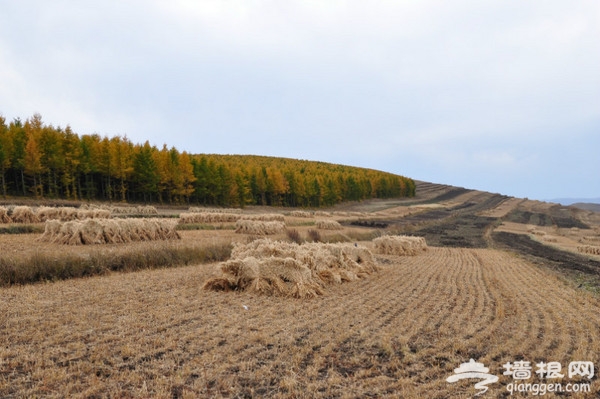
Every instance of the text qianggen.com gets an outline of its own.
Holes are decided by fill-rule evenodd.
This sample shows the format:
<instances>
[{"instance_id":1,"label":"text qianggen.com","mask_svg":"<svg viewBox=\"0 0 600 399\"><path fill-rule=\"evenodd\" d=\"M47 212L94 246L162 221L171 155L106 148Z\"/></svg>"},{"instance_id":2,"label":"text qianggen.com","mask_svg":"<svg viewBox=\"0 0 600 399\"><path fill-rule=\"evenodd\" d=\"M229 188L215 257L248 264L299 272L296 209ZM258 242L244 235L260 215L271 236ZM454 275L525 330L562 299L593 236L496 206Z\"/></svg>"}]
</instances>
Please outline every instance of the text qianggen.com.
<instances>
[{"instance_id":1,"label":"text qianggen.com","mask_svg":"<svg viewBox=\"0 0 600 399\"><path fill-rule=\"evenodd\" d=\"M536 396L542 396L549 392L556 393L571 393L590 392L591 388L591 383L570 383L566 384L558 383L530 383L512 382L507 385L507 391L509 391L511 395L514 393L530 393Z\"/></svg>"}]
</instances>

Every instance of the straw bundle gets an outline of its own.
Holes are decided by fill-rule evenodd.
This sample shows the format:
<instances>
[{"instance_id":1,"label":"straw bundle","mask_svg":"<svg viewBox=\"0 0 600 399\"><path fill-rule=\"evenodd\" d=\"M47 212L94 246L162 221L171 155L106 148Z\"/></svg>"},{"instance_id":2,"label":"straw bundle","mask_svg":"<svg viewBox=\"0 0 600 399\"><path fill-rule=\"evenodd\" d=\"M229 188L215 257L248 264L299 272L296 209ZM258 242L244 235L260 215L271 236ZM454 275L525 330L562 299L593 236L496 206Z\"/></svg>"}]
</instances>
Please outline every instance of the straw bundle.
<instances>
[{"instance_id":1,"label":"straw bundle","mask_svg":"<svg viewBox=\"0 0 600 399\"><path fill-rule=\"evenodd\" d=\"M600 236L583 236L582 239L583 241L600 242Z\"/></svg>"},{"instance_id":2,"label":"straw bundle","mask_svg":"<svg viewBox=\"0 0 600 399\"><path fill-rule=\"evenodd\" d=\"M600 255L600 247L596 246L586 245L582 245L584 246L578 246L577 248L579 252L583 253L596 255Z\"/></svg>"},{"instance_id":3,"label":"straw bundle","mask_svg":"<svg viewBox=\"0 0 600 399\"><path fill-rule=\"evenodd\" d=\"M181 213L180 216L179 222L183 224L210 223L220 223L235 222L240 219L240 214L220 213L205 212L201 213L187 213Z\"/></svg>"},{"instance_id":4,"label":"straw bundle","mask_svg":"<svg viewBox=\"0 0 600 399\"><path fill-rule=\"evenodd\" d=\"M280 221L260 221L241 219L236 222L236 228L235 232L241 234L266 235L270 235L279 233L285 231L285 223Z\"/></svg>"},{"instance_id":5,"label":"straw bundle","mask_svg":"<svg viewBox=\"0 0 600 399\"><path fill-rule=\"evenodd\" d=\"M158 210L153 206L112 206L108 208L112 214L117 215L151 215L158 214Z\"/></svg>"},{"instance_id":6,"label":"straw bundle","mask_svg":"<svg viewBox=\"0 0 600 399\"><path fill-rule=\"evenodd\" d=\"M39 219L34 213L31 207L27 206L16 206L13 210L11 218L14 223L39 223Z\"/></svg>"},{"instance_id":7,"label":"straw bundle","mask_svg":"<svg viewBox=\"0 0 600 399\"><path fill-rule=\"evenodd\" d=\"M425 240L423 237L401 236L384 236L373 239L376 251L381 254L405 256L413 256L427 250L427 245Z\"/></svg>"},{"instance_id":8,"label":"straw bundle","mask_svg":"<svg viewBox=\"0 0 600 399\"><path fill-rule=\"evenodd\" d=\"M0 207L0 223L11 223L12 221L12 220L8 214L8 209L4 207Z\"/></svg>"},{"instance_id":9,"label":"straw bundle","mask_svg":"<svg viewBox=\"0 0 600 399\"><path fill-rule=\"evenodd\" d=\"M338 222L334 220L322 219L316 221L316 225L317 229L330 230L338 230L343 229L343 226Z\"/></svg>"},{"instance_id":10,"label":"straw bundle","mask_svg":"<svg viewBox=\"0 0 600 399\"><path fill-rule=\"evenodd\" d=\"M180 239L180 237L176 230L177 221L170 219L86 219L82 221L75 221L61 222L57 220L50 220L46 222L45 231L40 240L54 243L71 245L110 244L126 243L140 241Z\"/></svg>"},{"instance_id":11,"label":"straw bundle","mask_svg":"<svg viewBox=\"0 0 600 399\"><path fill-rule=\"evenodd\" d=\"M243 219L247 220L262 221L279 221L283 222L285 219L284 215L280 214L258 214L256 215L245 215L244 214Z\"/></svg>"},{"instance_id":12,"label":"straw bundle","mask_svg":"<svg viewBox=\"0 0 600 399\"><path fill-rule=\"evenodd\" d=\"M41 222L46 222L47 220L56 219L60 219L59 214L57 208L43 206L38 208L37 209L35 213L38 218Z\"/></svg>"},{"instance_id":13,"label":"straw bundle","mask_svg":"<svg viewBox=\"0 0 600 399\"><path fill-rule=\"evenodd\" d=\"M297 211L293 211L288 214L292 217L305 218L311 218L314 216L312 212L311 212L296 210Z\"/></svg>"},{"instance_id":14,"label":"straw bundle","mask_svg":"<svg viewBox=\"0 0 600 399\"><path fill-rule=\"evenodd\" d=\"M327 285L340 283L365 277L379 269L370 251L363 247L356 247L350 244L330 244L308 243L300 244L264 239L260 239L247 244L236 244L232 252L231 259L221 264L222 277L209 280L203 288L211 290L247 290L265 294L308 298L322 295Z\"/></svg>"},{"instance_id":15,"label":"straw bundle","mask_svg":"<svg viewBox=\"0 0 600 399\"><path fill-rule=\"evenodd\" d=\"M109 210L101 209L81 209L70 207L39 207L35 213L41 223L53 219L65 221L81 220L91 218L99 219L102 218L110 218L111 214Z\"/></svg>"},{"instance_id":16,"label":"straw bundle","mask_svg":"<svg viewBox=\"0 0 600 399\"><path fill-rule=\"evenodd\" d=\"M216 208L194 207L190 207L188 211L188 212L193 213L223 213L236 214L240 214L242 213L242 209L236 208Z\"/></svg>"}]
</instances>

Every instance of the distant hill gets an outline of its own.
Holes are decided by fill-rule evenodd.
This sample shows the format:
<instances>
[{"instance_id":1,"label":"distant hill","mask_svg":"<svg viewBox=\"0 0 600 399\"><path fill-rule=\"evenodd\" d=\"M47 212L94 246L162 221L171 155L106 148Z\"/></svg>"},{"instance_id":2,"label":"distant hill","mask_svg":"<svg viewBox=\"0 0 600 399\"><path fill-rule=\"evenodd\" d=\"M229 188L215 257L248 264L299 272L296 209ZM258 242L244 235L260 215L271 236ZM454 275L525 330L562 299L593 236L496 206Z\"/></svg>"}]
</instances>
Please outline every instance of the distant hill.
<instances>
[{"instance_id":1,"label":"distant hill","mask_svg":"<svg viewBox=\"0 0 600 399\"><path fill-rule=\"evenodd\" d=\"M578 202L578 203L571 204L570 206L577 207L577 208L596 212L600 212L600 204L598 203L582 203Z\"/></svg>"},{"instance_id":2,"label":"distant hill","mask_svg":"<svg viewBox=\"0 0 600 399\"><path fill-rule=\"evenodd\" d=\"M572 205L576 205L580 207L579 205L584 205L588 204L593 205L600 205L600 198L557 198L555 199L550 199L545 201L549 202L558 203L565 206Z\"/></svg>"}]
</instances>

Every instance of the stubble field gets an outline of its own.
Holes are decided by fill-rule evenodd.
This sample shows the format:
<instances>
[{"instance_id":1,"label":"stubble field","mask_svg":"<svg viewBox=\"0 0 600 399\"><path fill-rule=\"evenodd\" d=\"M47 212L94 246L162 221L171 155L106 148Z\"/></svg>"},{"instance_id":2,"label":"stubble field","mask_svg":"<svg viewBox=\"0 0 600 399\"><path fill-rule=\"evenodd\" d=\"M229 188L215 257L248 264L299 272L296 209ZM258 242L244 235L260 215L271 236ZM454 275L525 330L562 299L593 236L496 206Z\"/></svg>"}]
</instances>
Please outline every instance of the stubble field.
<instances>
[{"instance_id":1,"label":"stubble field","mask_svg":"<svg viewBox=\"0 0 600 399\"><path fill-rule=\"evenodd\" d=\"M203 282L215 274L214 265L191 266L176 269L141 272L3 289L1 306L0 393L2 397L310 397L472 397L476 392L472 380L451 384L446 381L456 367L472 358L484 364L501 380L489 387L488 397L507 397L506 385L513 379L502 375L504 363L525 360L533 362L560 362L565 368L570 361L598 361L600 342L598 300L554 275L507 253L485 249L432 248L418 257L380 257L384 269L370 278L334 287L328 295L310 300L294 300L240 293L221 293L201 290ZM600 387L593 379L589 398L599 395Z\"/></svg>"},{"instance_id":2,"label":"stubble field","mask_svg":"<svg viewBox=\"0 0 600 399\"><path fill-rule=\"evenodd\" d=\"M0 398L42 397L47 398L260 398L470 398L481 392L474 385L482 379L466 379L453 383L446 382L458 367L472 359L485 365L497 379L480 397L532 397L533 392L509 392L508 388L521 381L536 385L556 383L590 389L583 393L546 393L545 397L600 397L598 377L568 376L568 367L573 361L600 365L600 304L596 291L583 286L556 267L548 268L542 260L494 246L492 230L517 232L525 238L526 227L511 228L511 219L489 219L513 217L523 201L458 190L441 192L425 185L420 204L373 203L356 205L355 209L374 215L370 221L398 223L389 227L413 232L438 242L462 243L466 246L431 246L417 256L375 255L381 270L360 280L329 286L325 295L306 300L244 292L217 292L202 290L205 282L221 274L217 263L126 273L110 273L100 276L0 288ZM31 250L32 235L0 236L0 251L11 256L40 252L88 254L97 251L141 250L156 243L68 247L41 243ZM177 245L219 244L249 239L228 229L211 231L180 231L183 238ZM505 374L503 365L522 361L531 362L531 378L519 381ZM374 231L345 225L344 229L329 234L337 239L352 239L372 249L372 242L356 238ZM539 363L561 364L563 378L548 379L536 374ZM578 231L554 229L551 234L576 242ZM593 275L597 257L590 256L586 264ZM304 237L309 227L298 220L296 227ZM585 222L594 222L596 215L585 213ZM560 249L562 241L547 244ZM569 267L572 258L560 264ZM589 236L594 230L580 232ZM549 229L541 224L536 230Z\"/></svg>"}]
</instances>

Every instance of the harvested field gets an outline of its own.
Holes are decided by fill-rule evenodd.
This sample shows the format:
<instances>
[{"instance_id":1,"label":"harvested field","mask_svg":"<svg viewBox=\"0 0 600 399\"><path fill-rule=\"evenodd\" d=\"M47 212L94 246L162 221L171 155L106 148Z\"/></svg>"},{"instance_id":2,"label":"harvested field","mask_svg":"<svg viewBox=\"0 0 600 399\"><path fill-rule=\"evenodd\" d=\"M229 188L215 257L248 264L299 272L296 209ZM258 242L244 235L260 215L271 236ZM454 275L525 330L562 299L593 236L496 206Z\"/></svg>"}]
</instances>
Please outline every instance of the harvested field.
<instances>
[{"instance_id":1,"label":"harvested field","mask_svg":"<svg viewBox=\"0 0 600 399\"><path fill-rule=\"evenodd\" d=\"M472 358L486 365L499 379L483 397L510 397L506 388L513 378L503 375L503 364L523 360L561 363L564 371L572 360L590 361L598 365L600 349L599 301L590 294L573 288L552 273L506 253L487 249L432 248L418 257L386 257L386 269L366 279L333 286L327 295L313 300L289 300L240 292L228 293L201 290L205 281L215 276L216 265L194 266L2 289L0 336L4 345L0 346L0 397L246 397L309 398L352 397L457 398L474 397L476 380L447 383L455 368ZM600 386L593 378L590 394L577 397L598 397ZM530 381L541 382L535 374Z\"/></svg>"}]
</instances>

